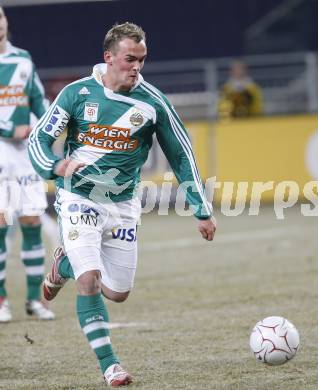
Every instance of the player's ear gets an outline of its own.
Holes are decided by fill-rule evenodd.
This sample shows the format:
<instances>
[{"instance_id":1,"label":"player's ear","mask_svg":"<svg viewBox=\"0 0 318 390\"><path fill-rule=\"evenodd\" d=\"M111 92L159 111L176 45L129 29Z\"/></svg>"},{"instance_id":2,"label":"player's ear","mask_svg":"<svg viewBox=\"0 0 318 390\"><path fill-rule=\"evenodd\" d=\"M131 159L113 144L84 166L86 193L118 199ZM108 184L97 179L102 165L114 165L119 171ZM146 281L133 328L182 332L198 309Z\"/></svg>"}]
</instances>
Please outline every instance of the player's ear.
<instances>
[{"instance_id":1,"label":"player's ear","mask_svg":"<svg viewBox=\"0 0 318 390\"><path fill-rule=\"evenodd\" d=\"M108 50L104 52L104 60L107 65L112 65L112 56L113 58L111 51Z\"/></svg>"}]
</instances>

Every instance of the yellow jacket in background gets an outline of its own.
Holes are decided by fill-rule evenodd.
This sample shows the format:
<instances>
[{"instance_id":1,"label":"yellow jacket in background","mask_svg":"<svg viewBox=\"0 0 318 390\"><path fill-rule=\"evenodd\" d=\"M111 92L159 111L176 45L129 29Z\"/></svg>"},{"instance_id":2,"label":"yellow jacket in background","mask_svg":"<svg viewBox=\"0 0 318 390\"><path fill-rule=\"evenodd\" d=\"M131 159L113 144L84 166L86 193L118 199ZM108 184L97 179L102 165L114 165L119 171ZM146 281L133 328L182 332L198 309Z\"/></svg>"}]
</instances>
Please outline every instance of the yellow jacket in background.
<instances>
[{"instance_id":1,"label":"yellow jacket in background","mask_svg":"<svg viewBox=\"0 0 318 390\"><path fill-rule=\"evenodd\" d=\"M251 78L246 78L246 79L237 81L231 79L221 88L220 97L218 105L218 113L220 117L245 117L255 115L259 115L263 113L263 102L261 90L257 84Z\"/></svg>"}]
</instances>

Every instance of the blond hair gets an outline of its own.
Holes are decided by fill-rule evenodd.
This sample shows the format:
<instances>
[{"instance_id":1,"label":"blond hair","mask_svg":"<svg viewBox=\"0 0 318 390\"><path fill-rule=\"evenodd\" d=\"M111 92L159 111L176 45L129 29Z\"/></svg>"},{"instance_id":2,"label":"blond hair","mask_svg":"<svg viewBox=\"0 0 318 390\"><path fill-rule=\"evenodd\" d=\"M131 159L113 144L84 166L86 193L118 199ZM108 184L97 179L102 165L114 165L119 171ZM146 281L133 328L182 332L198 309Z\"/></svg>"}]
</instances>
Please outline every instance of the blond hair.
<instances>
[{"instance_id":1,"label":"blond hair","mask_svg":"<svg viewBox=\"0 0 318 390\"><path fill-rule=\"evenodd\" d=\"M142 28L135 24L128 22L121 24L115 24L107 33L104 40L103 45L103 50L106 51L110 50L111 52L115 48L118 43L125 38L129 38L133 40L137 43L143 40L145 41L146 37L145 33Z\"/></svg>"}]
</instances>

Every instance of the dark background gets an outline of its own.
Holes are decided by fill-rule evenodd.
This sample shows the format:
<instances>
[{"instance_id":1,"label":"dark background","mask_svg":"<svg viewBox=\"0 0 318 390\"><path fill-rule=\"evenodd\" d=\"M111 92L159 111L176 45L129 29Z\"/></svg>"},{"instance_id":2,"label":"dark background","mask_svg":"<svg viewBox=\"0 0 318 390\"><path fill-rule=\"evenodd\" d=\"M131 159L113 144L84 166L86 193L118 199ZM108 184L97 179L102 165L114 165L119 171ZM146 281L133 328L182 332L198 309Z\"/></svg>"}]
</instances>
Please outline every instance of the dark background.
<instances>
[{"instance_id":1,"label":"dark background","mask_svg":"<svg viewBox=\"0 0 318 390\"><path fill-rule=\"evenodd\" d=\"M148 35L149 61L194 58L203 58L283 51L318 50L318 0L307 0L302 2L274 25L263 35L252 41L246 39L245 32L250 25L284 2L283 0L191 0L178 1L123 0L111 2L101 2L75 3L38 6L5 7L9 22L12 42L17 46L27 49L31 52L38 68L89 65L99 62L102 58L102 42L106 31L116 22L131 21L141 25Z\"/></svg>"}]
</instances>

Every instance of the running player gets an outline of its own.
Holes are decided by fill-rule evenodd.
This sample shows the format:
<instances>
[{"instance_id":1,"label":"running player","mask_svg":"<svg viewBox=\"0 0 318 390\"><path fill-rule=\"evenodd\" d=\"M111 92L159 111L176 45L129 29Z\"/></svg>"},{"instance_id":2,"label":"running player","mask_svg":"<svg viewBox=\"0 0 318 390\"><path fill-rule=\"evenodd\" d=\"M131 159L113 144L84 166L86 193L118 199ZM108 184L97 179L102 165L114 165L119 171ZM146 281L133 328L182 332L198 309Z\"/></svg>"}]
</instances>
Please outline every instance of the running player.
<instances>
[{"instance_id":1,"label":"running player","mask_svg":"<svg viewBox=\"0 0 318 390\"><path fill-rule=\"evenodd\" d=\"M30 54L26 51L15 47L8 41L8 22L2 7L0 7L0 322L7 322L11 320L12 316L5 286L6 274L5 270L7 253L5 240L9 225L12 221L12 213L17 212L23 236L21 255L25 268L27 280L27 293L26 310L28 314L34 315L43 320L49 320L54 318L54 313L46 308L41 301L41 285L44 273L44 249L41 237L41 224L39 216L43 213L47 206L44 182L35 172L28 158L27 141L30 131L30 112L34 113L38 118L45 112L44 97L44 90L35 70Z\"/></svg>"},{"instance_id":2,"label":"running player","mask_svg":"<svg viewBox=\"0 0 318 390\"><path fill-rule=\"evenodd\" d=\"M114 27L106 34L104 42L104 63L95 65L92 75L72 83L64 88L30 135L29 154L34 167L41 176L47 179L56 179L57 189L56 204L63 247L55 251L52 269L43 284L44 294L48 300L52 300L70 277L75 279L78 292L77 301L77 313L81 327L97 357L106 382L112 387L130 384L132 377L120 366L119 361L112 349L108 328L109 318L101 294L113 301L120 302L126 300L133 285L137 261L136 225L140 216L140 202L136 195L136 189L140 179L140 170L146 159L155 134L179 182L188 184L187 199L199 221L198 227L204 239L212 241L216 227L211 215L211 209L205 198L188 136L176 112L162 93L144 80L140 73L147 54L145 34L139 26L128 22ZM51 148L53 143L67 127L65 158L61 159L54 155Z\"/></svg>"}]
</instances>

